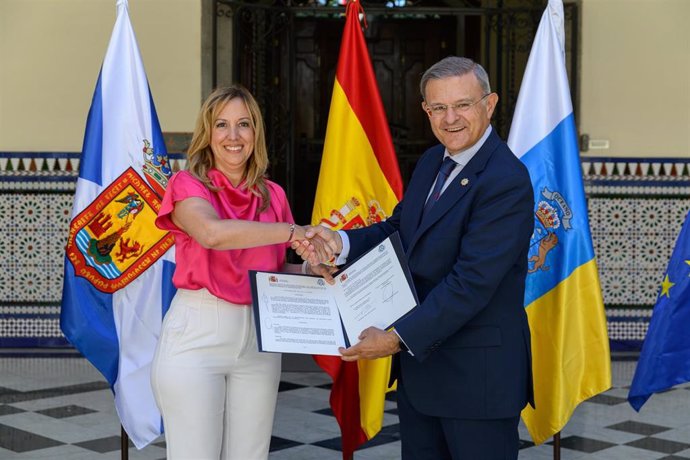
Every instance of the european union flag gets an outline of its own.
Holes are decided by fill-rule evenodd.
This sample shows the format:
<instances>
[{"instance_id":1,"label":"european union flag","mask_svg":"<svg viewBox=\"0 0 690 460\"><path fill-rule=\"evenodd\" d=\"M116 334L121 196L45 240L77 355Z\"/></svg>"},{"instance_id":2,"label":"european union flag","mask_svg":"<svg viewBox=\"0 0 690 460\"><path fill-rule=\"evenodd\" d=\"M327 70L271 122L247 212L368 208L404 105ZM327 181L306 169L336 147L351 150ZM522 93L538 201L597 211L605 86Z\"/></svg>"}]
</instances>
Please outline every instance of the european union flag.
<instances>
[{"instance_id":1,"label":"european union flag","mask_svg":"<svg viewBox=\"0 0 690 460\"><path fill-rule=\"evenodd\" d=\"M638 412L652 394L669 389L673 386L690 381L690 335L688 331L690 319L690 214L689 212L678 238L662 282L657 302L654 308L649 328L647 333L628 397L628 402Z\"/></svg>"}]
</instances>

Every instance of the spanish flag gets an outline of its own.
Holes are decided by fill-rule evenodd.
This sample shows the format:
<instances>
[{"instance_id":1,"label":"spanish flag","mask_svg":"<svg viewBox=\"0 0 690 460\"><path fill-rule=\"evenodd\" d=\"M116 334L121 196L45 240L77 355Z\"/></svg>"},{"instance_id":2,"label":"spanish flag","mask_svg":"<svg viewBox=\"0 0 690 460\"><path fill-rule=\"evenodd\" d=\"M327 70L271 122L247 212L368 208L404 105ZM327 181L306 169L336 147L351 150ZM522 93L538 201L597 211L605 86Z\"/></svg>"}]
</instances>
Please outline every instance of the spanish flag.
<instances>
[{"instance_id":1,"label":"spanish flag","mask_svg":"<svg viewBox=\"0 0 690 460\"><path fill-rule=\"evenodd\" d=\"M386 117L360 23L359 16L364 17L364 10L357 0L351 0L346 6L346 19L329 114L323 154L311 223L324 225L334 230L358 228L387 219L402 196L402 182ZM341 429L343 458L350 458L357 447L371 438L381 429L384 405L391 364L391 358L347 363L335 356L314 356L315 361L333 380L330 403Z\"/></svg>"}]
</instances>

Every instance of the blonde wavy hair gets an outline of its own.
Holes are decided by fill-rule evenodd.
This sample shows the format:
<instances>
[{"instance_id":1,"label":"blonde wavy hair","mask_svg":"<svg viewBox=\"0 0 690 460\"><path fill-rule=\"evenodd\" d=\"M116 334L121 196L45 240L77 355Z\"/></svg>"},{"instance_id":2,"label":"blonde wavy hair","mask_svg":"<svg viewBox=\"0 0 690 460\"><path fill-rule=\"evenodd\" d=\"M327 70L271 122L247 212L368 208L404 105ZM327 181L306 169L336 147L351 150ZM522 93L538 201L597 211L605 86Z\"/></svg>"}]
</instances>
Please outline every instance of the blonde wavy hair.
<instances>
[{"instance_id":1,"label":"blonde wavy hair","mask_svg":"<svg viewBox=\"0 0 690 460\"><path fill-rule=\"evenodd\" d=\"M262 203L258 211L260 213L267 209L270 204L270 195L265 183L267 167L269 163L266 143L264 123L260 108L252 94L244 86L237 84L215 89L207 98L203 104L198 115L195 128L190 145L187 152L187 164L186 169L195 177L207 186L210 190L217 191L208 176L208 171L215 166L214 156L210 146L213 126L215 121L226 104L232 99L241 98L244 102L250 115L250 120L254 133L254 151L248 158L243 177L247 187L252 193L261 198Z\"/></svg>"}]
</instances>

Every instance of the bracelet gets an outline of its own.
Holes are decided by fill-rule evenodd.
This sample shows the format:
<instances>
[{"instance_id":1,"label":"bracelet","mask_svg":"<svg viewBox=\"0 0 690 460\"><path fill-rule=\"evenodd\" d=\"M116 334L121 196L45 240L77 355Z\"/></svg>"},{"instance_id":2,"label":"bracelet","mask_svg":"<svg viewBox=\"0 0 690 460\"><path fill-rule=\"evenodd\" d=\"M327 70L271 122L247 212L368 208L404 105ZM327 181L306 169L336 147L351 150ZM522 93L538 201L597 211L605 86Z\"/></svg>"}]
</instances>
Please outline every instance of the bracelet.
<instances>
[{"instance_id":1,"label":"bracelet","mask_svg":"<svg viewBox=\"0 0 690 460\"><path fill-rule=\"evenodd\" d=\"M291 242L293 238L295 229L295 225L293 222L289 227L289 237L287 241L287 242Z\"/></svg>"}]
</instances>

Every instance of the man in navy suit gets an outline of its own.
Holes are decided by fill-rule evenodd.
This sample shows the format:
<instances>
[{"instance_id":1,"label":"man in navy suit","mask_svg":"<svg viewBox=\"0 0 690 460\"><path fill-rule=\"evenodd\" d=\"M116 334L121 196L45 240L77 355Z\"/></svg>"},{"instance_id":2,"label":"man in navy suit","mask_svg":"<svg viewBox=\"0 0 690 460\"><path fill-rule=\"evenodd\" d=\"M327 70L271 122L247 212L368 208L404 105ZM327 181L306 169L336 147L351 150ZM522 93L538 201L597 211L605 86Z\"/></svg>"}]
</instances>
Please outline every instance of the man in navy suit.
<instances>
[{"instance_id":1,"label":"man in navy suit","mask_svg":"<svg viewBox=\"0 0 690 460\"><path fill-rule=\"evenodd\" d=\"M421 78L422 107L428 116L433 132L441 144L428 149L419 160L403 198L387 221L362 229L335 233L321 226L313 227L307 236L319 235L339 254L338 263L361 254L397 230L400 234L420 304L388 332L372 327L363 331L357 344L341 351L343 360L349 361L394 355L394 371L399 383L397 392L403 460L490 460L517 459L519 443L518 426L520 412L533 398L529 323L523 305L528 248L533 228L533 191L528 171L492 129L490 121L499 97L491 91L486 70L468 58L448 57L430 67ZM331 278L323 265L310 270Z\"/></svg>"}]
</instances>

